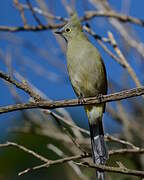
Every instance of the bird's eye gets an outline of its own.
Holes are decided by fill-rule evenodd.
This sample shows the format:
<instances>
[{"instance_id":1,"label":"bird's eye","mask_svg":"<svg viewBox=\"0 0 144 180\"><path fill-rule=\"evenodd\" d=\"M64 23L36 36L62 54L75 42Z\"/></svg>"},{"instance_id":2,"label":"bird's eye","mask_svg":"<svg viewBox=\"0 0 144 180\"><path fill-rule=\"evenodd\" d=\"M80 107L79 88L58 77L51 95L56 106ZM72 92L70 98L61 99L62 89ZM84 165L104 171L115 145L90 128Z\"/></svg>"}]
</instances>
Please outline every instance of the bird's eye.
<instances>
[{"instance_id":1,"label":"bird's eye","mask_svg":"<svg viewBox=\"0 0 144 180\"><path fill-rule=\"evenodd\" d=\"M67 32L71 32L71 29L70 28L66 28L65 31Z\"/></svg>"}]
</instances>

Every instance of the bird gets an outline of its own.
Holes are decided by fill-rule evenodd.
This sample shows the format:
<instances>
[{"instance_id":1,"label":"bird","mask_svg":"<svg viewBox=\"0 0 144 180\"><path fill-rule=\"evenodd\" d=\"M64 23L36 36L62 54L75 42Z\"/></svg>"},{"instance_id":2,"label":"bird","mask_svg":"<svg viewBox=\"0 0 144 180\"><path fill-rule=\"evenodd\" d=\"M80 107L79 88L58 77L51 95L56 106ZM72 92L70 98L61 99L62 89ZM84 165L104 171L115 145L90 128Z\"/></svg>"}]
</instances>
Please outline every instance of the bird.
<instances>
[{"instance_id":1,"label":"bird","mask_svg":"<svg viewBox=\"0 0 144 180\"><path fill-rule=\"evenodd\" d=\"M67 45L66 54L67 64L67 68L69 76L70 81L75 93L80 100L84 100L84 98L99 96L107 94L107 78L105 66L101 56L99 52L95 46L90 42L87 36L84 32L80 21L76 12L75 11L69 20L62 28L58 29L55 33L61 35L66 41ZM102 120L105 109L105 103L98 103L100 104L84 105L84 108L88 118L90 133L92 150L92 154L93 162L97 165L105 165L108 158L108 152L106 144L104 140L104 132ZM105 175L103 170L96 170L96 176L98 180L105 180Z\"/></svg>"}]
</instances>

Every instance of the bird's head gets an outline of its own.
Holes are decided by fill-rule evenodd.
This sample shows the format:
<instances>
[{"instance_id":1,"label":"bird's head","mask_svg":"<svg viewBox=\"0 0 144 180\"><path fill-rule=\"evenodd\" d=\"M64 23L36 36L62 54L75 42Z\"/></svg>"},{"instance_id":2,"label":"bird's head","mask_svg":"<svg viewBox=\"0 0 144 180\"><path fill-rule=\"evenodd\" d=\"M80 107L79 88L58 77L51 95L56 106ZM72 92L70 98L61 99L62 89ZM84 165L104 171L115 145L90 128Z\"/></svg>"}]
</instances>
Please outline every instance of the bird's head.
<instances>
[{"instance_id":1,"label":"bird's head","mask_svg":"<svg viewBox=\"0 0 144 180\"><path fill-rule=\"evenodd\" d=\"M82 33L82 27L80 23L80 19L79 21L76 11L71 17L67 24L63 27L54 33L61 35L63 37L64 37L65 40L68 41L73 38L77 36L81 31Z\"/></svg>"}]
</instances>

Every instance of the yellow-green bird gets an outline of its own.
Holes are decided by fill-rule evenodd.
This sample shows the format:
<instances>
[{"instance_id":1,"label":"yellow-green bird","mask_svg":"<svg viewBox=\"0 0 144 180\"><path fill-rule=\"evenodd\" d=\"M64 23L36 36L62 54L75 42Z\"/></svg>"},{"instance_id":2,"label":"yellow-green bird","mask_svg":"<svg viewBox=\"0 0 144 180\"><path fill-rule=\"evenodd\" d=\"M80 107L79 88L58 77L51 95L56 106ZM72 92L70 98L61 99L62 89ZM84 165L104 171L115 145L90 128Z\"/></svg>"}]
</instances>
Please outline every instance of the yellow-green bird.
<instances>
[{"instance_id":1,"label":"yellow-green bird","mask_svg":"<svg viewBox=\"0 0 144 180\"><path fill-rule=\"evenodd\" d=\"M70 80L73 88L78 98L91 97L96 96L107 93L107 79L106 74L105 67L99 52L91 43L88 39L86 35L83 33L81 24L76 13L74 13L69 21L66 25L55 33L59 34L63 36L67 43L67 66ZM94 163L98 165L100 164L104 164L108 158L108 154L104 139L104 134L102 121L102 117L105 110L105 103L100 103L102 104L88 105L84 106L86 113L88 117L90 130L92 150L92 154ZM98 180L104 180L104 172L99 170L96 174Z\"/></svg>"}]
</instances>

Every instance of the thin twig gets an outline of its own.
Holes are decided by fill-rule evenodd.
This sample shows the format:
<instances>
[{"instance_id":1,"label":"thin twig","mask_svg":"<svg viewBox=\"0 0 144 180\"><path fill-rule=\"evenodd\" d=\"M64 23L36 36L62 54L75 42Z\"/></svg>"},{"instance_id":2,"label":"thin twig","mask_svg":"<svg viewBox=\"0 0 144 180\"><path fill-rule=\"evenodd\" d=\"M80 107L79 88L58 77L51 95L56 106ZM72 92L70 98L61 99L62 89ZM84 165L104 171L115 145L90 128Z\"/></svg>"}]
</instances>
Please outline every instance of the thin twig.
<instances>
[{"instance_id":1,"label":"thin twig","mask_svg":"<svg viewBox=\"0 0 144 180\"><path fill-rule=\"evenodd\" d=\"M53 117L58 119L62 121L66 124L73 128L75 128L84 133L88 135L90 135L89 131L85 129L81 128L78 126L73 124L65 118L60 116L60 115L57 114L51 111L49 112L46 111L48 110L43 110L44 113L52 115Z\"/></svg>"},{"instance_id":2,"label":"thin twig","mask_svg":"<svg viewBox=\"0 0 144 180\"><path fill-rule=\"evenodd\" d=\"M41 26L42 25L34 26L28 26L28 25L23 27L23 26L10 27L8 26L0 26L0 31L16 32L23 31L42 31L47 30L60 28L60 27L64 26L65 23L61 23L63 24L49 24ZM67 19L63 18L59 16L57 17L53 17L53 19L56 19L61 20L66 22ZM139 23L135 21L135 24L137 24L141 25L140 24L142 25L143 23L140 22L144 21L142 20L143 21L139 20L140 23ZM38 8L36 9L35 7L35 11L42 13L41 12ZM135 44L133 43L130 44L133 45L135 48ZM140 51L141 55L142 54L141 50ZM139 48L138 50L141 49L140 47ZM101 15L101 14L102 13L98 14ZM81 19L83 19L82 17ZM130 22L129 20L128 22ZM133 22L134 24L134 21Z\"/></svg>"},{"instance_id":3,"label":"thin twig","mask_svg":"<svg viewBox=\"0 0 144 180\"><path fill-rule=\"evenodd\" d=\"M85 153L78 155L68 157L52 161L53 160L49 160L46 158L27 148L23 146L13 142L6 142L8 143L0 144L0 148L5 147L12 146L17 148L29 154L30 154L40 160L44 162L47 162L41 165L36 166L32 168L29 168L19 173L19 175L22 175L30 171L43 168L45 167L49 167L50 165L59 164L67 162L74 160L76 160L89 157L92 155L89 153ZM144 153L144 149L140 149L141 148L137 149L123 149L113 150L109 151L109 155L123 154L128 153ZM106 171L108 170L104 168L106 167L104 166L97 166L97 168L101 168ZM112 172L115 172L115 170L113 171L112 169ZM133 176L135 174L134 172Z\"/></svg>"},{"instance_id":4,"label":"thin twig","mask_svg":"<svg viewBox=\"0 0 144 180\"><path fill-rule=\"evenodd\" d=\"M95 17L106 17L118 19L119 21L127 23L128 22L132 23L137 25L144 26L144 20L140 19L130 16L116 12L112 11L89 11L85 12L84 18L83 16L81 20L89 20Z\"/></svg>"},{"instance_id":5,"label":"thin twig","mask_svg":"<svg viewBox=\"0 0 144 180\"><path fill-rule=\"evenodd\" d=\"M31 6L30 0L26 0L27 4L29 7L30 11L31 11L33 16L37 23L41 26L43 26L43 25L35 13L35 11L33 9L32 4Z\"/></svg>"},{"instance_id":6,"label":"thin twig","mask_svg":"<svg viewBox=\"0 0 144 180\"><path fill-rule=\"evenodd\" d=\"M104 49L106 53L116 61L123 67L125 68L126 67L124 63L123 64L120 58L119 58L108 49L103 42L108 43L110 43L110 40L106 38L98 36L89 26L83 26L83 29L87 31L85 32L87 32L97 40L97 41L103 49Z\"/></svg>"},{"instance_id":7,"label":"thin twig","mask_svg":"<svg viewBox=\"0 0 144 180\"><path fill-rule=\"evenodd\" d=\"M66 23L63 23L59 24L49 24L41 26L40 25L34 26L24 26L26 27L22 26L12 26L14 27L8 26L0 26L0 31L14 32L29 31L35 31L33 32L39 31L43 31L48 30L57 29L64 26L65 24Z\"/></svg>"},{"instance_id":8,"label":"thin twig","mask_svg":"<svg viewBox=\"0 0 144 180\"><path fill-rule=\"evenodd\" d=\"M46 168L50 166L51 165L61 164L67 162L74 160L85 158L90 156L90 154L82 154L74 156L73 156L60 159L50 162L36 166L32 167L33 168L28 168L18 174L19 176L24 175L24 174L29 172L35 170L43 168Z\"/></svg>"},{"instance_id":9,"label":"thin twig","mask_svg":"<svg viewBox=\"0 0 144 180\"><path fill-rule=\"evenodd\" d=\"M7 142L3 144L0 144L0 148L5 147L12 146L10 147L15 147L31 155L35 157L43 162L47 162L46 163L51 161L46 158L31 150L23 146L13 142Z\"/></svg>"},{"instance_id":10,"label":"thin twig","mask_svg":"<svg viewBox=\"0 0 144 180\"><path fill-rule=\"evenodd\" d=\"M111 17L119 20L123 22L129 22L137 25L144 26L144 20L142 19L140 19L127 15L116 12L113 11L113 12L96 11L87 11L84 16L80 18L82 22L83 21L86 21L91 19L95 17ZM33 7L33 9L36 13L49 17L47 18L57 19L55 20L66 21L67 23L68 19L66 18L64 18L60 16L54 16L49 14L48 12L44 11L41 9L37 7ZM23 6L24 9L29 9L29 7L27 5L23 4L20 5Z\"/></svg>"},{"instance_id":11,"label":"thin twig","mask_svg":"<svg viewBox=\"0 0 144 180\"><path fill-rule=\"evenodd\" d=\"M18 0L13 0L15 5L19 11L24 25L24 27L25 27L29 26L27 25L27 21L24 14L24 9L22 5L21 6L21 2L20 4Z\"/></svg>"},{"instance_id":12,"label":"thin twig","mask_svg":"<svg viewBox=\"0 0 144 180\"><path fill-rule=\"evenodd\" d=\"M127 145L134 149L140 149L138 147L128 141L122 140L110 135L106 134L105 136L106 140L111 141L112 141L125 145Z\"/></svg>"},{"instance_id":13,"label":"thin twig","mask_svg":"<svg viewBox=\"0 0 144 180\"><path fill-rule=\"evenodd\" d=\"M124 148L126 149L111 150L109 151L109 155L114 155L127 154L138 154L136 153L140 154L143 154L144 152L144 148L138 148L138 147L134 149L130 149Z\"/></svg>"},{"instance_id":14,"label":"thin twig","mask_svg":"<svg viewBox=\"0 0 144 180\"><path fill-rule=\"evenodd\" d=\"M37 101L44 100L42 98L29 87L25 81L23 82L19 82L14 79L10 76L1 71L0 72L0 78L1 78L10 83L14 85L18 88L23 90L32 97L35 98L33 99Z\"/></svg>"},{"instance_id":15,"label":"thin twig","mask_svg":"<svg viewBox=\"0 0 144 180\"><path fill-rule=\"evenodd\" d=\"M83 149L82 148L75 138L73 137L69 131L65 128L61 122L60 120L59 122L59 118L57 118L54 114L54 117L52 113L51 115L52 115L58 124L59 126L71 140L76 147L81 151L84 153L85 153L85 150Z\"/></svg>"},{"instance_id":16,"label":"thin twig","mask_svg":"<svg viewBox=\"0 0 144 180\"><path fill-rule=\"evenodd\" d=\"M108 37L109 35L110 42L114 49L117 54L121 60L121 61L125 66L126 67L128 72L135 83L137 87L140 86L141 86L141 84L139 80L136 75L136 74L129 63L128 62L121 51L118 47L118 46L114 37L112 33L110 32L108 32Z\"/></svg>"},{"instance_id":17,"label":"thin twig","mask_svg":"<svg viewBox=\"0 0 144 180\"><path fill-rule=\"evenodd\" d=\"M69 166L73 169L76 174L83 180L87 180L88 178L85 176L83 174L79 166L77 165L72 161L68 161ZM66 158L66 156L63 151L59 148L55 146L52 144L48 144L47 148L48 146L48 150L49 149L56 153L57 155L64 158L65 156Z\"/></svg>"},{"instance_id":18,"label":"thin twig","mask_svg":"<svg viewBox=\"0 0 144 180\"><path fill-rule=\"evenodd\" d=\"M33 168L28 168L22 171L18 174L19 176L24 175L24 174L32 171L35 170L43 168L47 168L51 166L52 165L60 164L71 161L85 158L91 157L91 153L86 153L88 154L82 154L73 156L60 159L56 160L46 163L36 166L32 167ZM128 153L144 153L144 149L121 149L117 150L114 150L109 152L109 155L123 154ZM104 168L107 167L108 167L109 170L109 166L97 165L96 167L95 165L95 169L97 166L97 168L102 169L106 171L108 171L108 170ZM114 168L114 171L111 169L112 170L111 172L116 172ZM116 169L121 171L121 169L120 168ZM132 172L134 171L136 170L132 170ZM136 174L135 172L133 175Z\"/></svg>"},{"instance_id":19,"label":"thin twig","mask_svg":"<svg viewBox=\"0 0 144 180\"><path fill-rule=\"evenodd\" d=\"M64 18L60 16L55 16L52 14L37 7L33 7L33 11L34 11L39 14L51 19L56 20L67 22L68 20L68 18ZM22 5L24 9L29 9L29 6L25 4L20 4Z\"/></svg>"},{"instance_id":20,"label":"thin twig","mask_svg":"<svg viewBox=\"0 0 144 180\"><path fill-rule=\"evenodd\" d=\"M144 59L144 47L143 43L142 43L134 38L132 34L131 36L128 30L127 32L127 28L119 21L115 18L110 18L108 19L111 24L121 36L129 46L129 47L134 48ZM95 7L101 11L101 10L105 12L113 12L113 10L110 5L109 2L104 0L105 1L97 0L97 4L92 1L91 1Z\"/></svg>"},{"instance_id":21,"label":"thin twig","mask_svg":"<svg viewBox=\"0 0 144 180\"><path fill-rule=\"evenodd\" d=\"M144 171L140 171L126 168L122 167L124 168L120 167L105 166L103 165L96 165L91 163L85 162L79 162L81 163L76 163L76 164L81 166L94 168L99 170L103 170L107 172L117 173L131 175L135 176L144 177Z\"/></svg>"}]
</instances>

